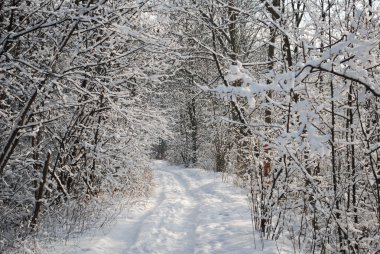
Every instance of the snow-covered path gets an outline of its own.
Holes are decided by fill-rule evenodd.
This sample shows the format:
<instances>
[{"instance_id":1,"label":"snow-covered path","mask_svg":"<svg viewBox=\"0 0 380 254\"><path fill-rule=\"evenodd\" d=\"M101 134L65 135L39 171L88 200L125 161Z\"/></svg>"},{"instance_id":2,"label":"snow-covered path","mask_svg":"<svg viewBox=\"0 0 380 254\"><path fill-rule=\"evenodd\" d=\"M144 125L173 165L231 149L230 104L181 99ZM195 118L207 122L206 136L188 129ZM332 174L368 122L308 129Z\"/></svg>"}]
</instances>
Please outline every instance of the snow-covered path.
<instances>
[{"instance_id":1,"label":"snow-covered path","mask_svg":"<svg viewBox=\"0 0 380 254\"><path fill-rule=\"evenodd\" d=\"M250 215L245 194L238 188L230 184L221 182L220 175L198 169L186 169L167 165L166 163L157 161L155 165L155 171L156 184L154 194L144 206L138 206L126 211L119 218L108 234L96 237L90 240L80 242L76 248L66 249L63 253L128 253L132 254L147 253L173 254L202 253L235 253L239 254L250 253L279 253L274 242L266 242L263 250L262 243L252 232Z\"/></svg>"}]
</instances>

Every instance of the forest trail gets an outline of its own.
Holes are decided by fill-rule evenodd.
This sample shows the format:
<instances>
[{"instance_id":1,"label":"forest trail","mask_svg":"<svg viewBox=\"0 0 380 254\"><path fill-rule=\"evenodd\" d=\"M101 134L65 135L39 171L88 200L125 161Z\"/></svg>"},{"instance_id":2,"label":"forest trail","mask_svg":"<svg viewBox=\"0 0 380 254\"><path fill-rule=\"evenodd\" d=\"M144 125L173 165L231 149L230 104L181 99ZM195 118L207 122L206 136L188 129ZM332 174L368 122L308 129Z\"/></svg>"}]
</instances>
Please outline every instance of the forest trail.
<instances>
[{"instance_id":1,"label":"forest trail","mask_svg":"<svg viewBox=\"0 0 380 254\"><path fill-rule=\"evenodd\" d=\"M127 210L120 215L116 223L106 235L100 236L87 241L81 242L73 249L64 251L64 253L103 253L154 254L227 253L246 254L259 253L292 253L288 251L279 251L277 244L271 241L263 241L253 234L251 224L251 219L246 196L242 190L228 183L223 183L219 174L198 169L191 169L168 165L164 162L156 161L154 165L155 183L155 192L145 205L139 205Z\"/></svg>"}]
</instances>

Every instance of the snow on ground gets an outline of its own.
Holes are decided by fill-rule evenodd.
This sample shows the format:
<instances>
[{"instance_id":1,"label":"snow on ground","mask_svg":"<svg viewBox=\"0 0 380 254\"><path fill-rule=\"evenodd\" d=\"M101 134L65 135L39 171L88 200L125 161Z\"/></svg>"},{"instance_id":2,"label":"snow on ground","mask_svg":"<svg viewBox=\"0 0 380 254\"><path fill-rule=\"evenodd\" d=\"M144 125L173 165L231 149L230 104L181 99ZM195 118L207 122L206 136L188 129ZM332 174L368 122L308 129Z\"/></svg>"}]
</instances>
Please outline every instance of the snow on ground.
<instances>
[{"instance_id":1,"label":"snow on ground","mask_svg":"<svg viewBox=\"0 0 380 254\"><path fill-rule=\"evenodd\" d=\"M54 250L54 253L79 254L114 254L118 253L139 254L143 253L152 254L229 253L243 254L248 253L292 253L291 247L280 248L278 243L271 241L263 241L257 235L252 233L251 219L246 196L242 190L230 184L222 182L219 174L198 169L193 169L171 166L164 162L156 161L154 165L155 183L155 192L145 205L137 205L125 210L118 218L107 234L80 239L75 245L68 243L65 247Z\"/></svg>"}]
</instances>

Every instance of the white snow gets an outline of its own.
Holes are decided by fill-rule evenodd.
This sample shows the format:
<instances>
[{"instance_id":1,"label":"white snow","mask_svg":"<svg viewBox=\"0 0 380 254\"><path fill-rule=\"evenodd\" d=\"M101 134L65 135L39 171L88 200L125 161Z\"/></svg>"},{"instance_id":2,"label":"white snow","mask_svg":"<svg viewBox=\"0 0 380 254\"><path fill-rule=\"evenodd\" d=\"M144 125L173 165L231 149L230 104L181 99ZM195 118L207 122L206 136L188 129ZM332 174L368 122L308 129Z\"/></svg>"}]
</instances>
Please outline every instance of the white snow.
<instances>
[{"instance_id":1,"label":"white snow","mask_svg":"<svg viewBox=\"0 0 380 254\"><path fill-rule=\"evenodd\" d=\"M65 247L54 250L54 253L78 254L89 253L97 254L104 253L110 254L123 253L137 254L142 253L156 254L221 253L251 254L256 253L292 253L292 249L288 247L280 247L283 243L279 244L273 241L263 240L258 235L253 233L247 197L243 190L228 183L222 182L221 175L208 171L171 166L164 162L156 161L154 165L155 183L155 191L145 204L136 205L122 212L107 234L100 235L93 237L83 237L74 245L69 241Z\"/></svg>"}]
</instances>

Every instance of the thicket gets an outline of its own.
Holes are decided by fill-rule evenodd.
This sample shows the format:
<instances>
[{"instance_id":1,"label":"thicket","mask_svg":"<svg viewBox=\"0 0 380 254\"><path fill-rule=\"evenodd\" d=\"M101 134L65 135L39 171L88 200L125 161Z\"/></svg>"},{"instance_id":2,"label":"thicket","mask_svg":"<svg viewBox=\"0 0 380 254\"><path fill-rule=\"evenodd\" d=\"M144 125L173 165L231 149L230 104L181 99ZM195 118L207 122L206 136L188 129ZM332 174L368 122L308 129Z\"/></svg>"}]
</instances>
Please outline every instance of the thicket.
<instances>
[{"instance_id":1,"label":"thicket","mask_svg":"<svg viewBox=\"0 0 380 254\"><path fill-rule=\"evenodd\" d=\"M62 211L84 211L105 194L145 192L152 175L148 168L149 156L187 165L195 165L235 175L250 191L252 217L255 228L263 237L277 239L281 236L292 240L295 252L316 253L375 253L379 251L380 210L379 97L380 46L379 5L371 0L260 0L194 0L108 1L96 0L28 1L5 0L0 2L1 39L0 44L0 202L1 250L16 245L18 240L39 231L50 217L67 218Z\"/></svg>"},{"instance_id":2,"label":"thicket","mask_svg":"<svg viewBox=\"0 0 380 254\"><path fill-rule=\"evenodd\" d=\"M212 1L174 1L175 8L167 8L168 13L177 13L173 33L184 47L180 67L175 81L188 89L178 108L178 139L174 142L181 142L181 157L171 157L176 161L201 165L205 163L211 169L234 174L250 189L252 212L255 227L264 237L274 239L284 236L292 240L295 252L310 253L375 253L379 251L380 209L379 98L380 94L379 79L380 66L379 5L371 1L350 1L328 0L317 1L299 0L248 1L240 0Z\"/></svg>"},{"instance_id":3,"label":"thicket","mask_svg":"<svg viewBox=\"0 0 380 254\"><path fill-rule=\"evenodd\" d=\"M164 62L151 61L152 56L159 53L163 44L143 31L145 25L141 21L144 15L141 11L145 3L95 0L83 1L6 0L0 2L0 195L0 252L6 252L28 245L24 243L35 236L47 239L67 237L86 228L99 226L110 216L108 208L118 202L109 202L112 197L119 201L120 195L129 198L148 194L153 179L149 164L149 147L156 138L164 135L166 124L159 111L148 104L153 84L151 76L159 64L162 71Z\"/></svg>"}]
</instances>

